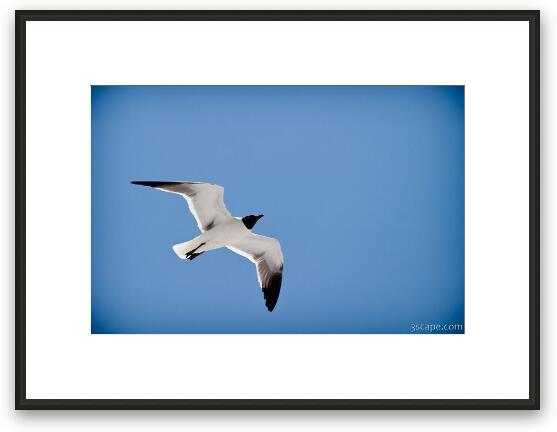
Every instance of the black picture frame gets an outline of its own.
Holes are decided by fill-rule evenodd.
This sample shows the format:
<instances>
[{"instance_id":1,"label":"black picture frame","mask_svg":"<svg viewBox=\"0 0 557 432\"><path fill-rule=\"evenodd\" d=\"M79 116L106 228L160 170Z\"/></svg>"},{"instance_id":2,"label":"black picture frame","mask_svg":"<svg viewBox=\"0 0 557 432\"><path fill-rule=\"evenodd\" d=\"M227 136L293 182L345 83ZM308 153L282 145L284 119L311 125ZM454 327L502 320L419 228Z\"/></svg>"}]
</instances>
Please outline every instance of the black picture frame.
<instances>
[{"instance_id":1,"label":"black picture frame","mask_svg":"<svg viewBox=\"0 0 557 432\"><path fill-rule=\"evenodd\" d=\"M146 409L150 410L173 409L319 409L351 410L361 409L539 409L540 405L540 13L536 10L490 10L474 11L462 10L440 11L417 10L409 11L354 11L201 11L197 10L123 11L19 10L15 14L15 246L15 409ZM49 21L209 21L231 20L254 21L527 21L529 25L529 399L274 399L30 399L26 397L26 162L26 22L31 21Z\"/></svg>"}]
</instances>

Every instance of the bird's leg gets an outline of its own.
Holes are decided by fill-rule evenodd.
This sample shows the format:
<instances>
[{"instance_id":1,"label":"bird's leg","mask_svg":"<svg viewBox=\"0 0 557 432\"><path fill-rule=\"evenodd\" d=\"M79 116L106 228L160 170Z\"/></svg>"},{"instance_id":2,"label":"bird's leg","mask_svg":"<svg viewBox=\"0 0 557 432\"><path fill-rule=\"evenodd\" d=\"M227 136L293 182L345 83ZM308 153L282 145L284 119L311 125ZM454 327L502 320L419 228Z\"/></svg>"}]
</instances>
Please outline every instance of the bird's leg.
<instances>
[{"instance_id":1,"label":"bird's leg","mask_svg":"<svg viewBox=\"0 0 557 432\"><path fill-rule=\"evenodd\" d=\"M205 252L195 253L196 249L197 250L204 245L205 245L205 241L204 243L202 243L194 249L186 253L185 255L187 259L192 260L197 256Z\"/></svg>"},{"instance_id":2,"label":"bird's leg","mask_svg":"<svg viewBox=\"0 0 557 432\"><path fill-rule=\"evenodd\" d=\"M205 252L202 252L198 253L192 253L187 256L188 261L189 260L192 260L196 258L198 256L204 253Z\"/></svg>"}]
</instances>

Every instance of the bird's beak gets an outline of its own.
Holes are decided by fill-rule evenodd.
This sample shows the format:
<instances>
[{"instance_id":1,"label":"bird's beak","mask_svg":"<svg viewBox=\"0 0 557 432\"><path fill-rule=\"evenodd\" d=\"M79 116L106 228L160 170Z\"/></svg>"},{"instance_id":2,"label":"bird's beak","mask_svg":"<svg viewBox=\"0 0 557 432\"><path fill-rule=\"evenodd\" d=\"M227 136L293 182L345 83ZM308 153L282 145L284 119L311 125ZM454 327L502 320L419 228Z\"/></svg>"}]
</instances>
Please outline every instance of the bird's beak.
<instances>
[{"instance_id":1,"label":"bird's beak","mask_svg":"<svg viewBox=\"0 0 557 432\"><path fill-rule=\"evenodd\" d=\"M258 215L257 217L257 221L258 220L264 217L264 215L260 214L262 215Z\"/></svg>"}]
</instances>

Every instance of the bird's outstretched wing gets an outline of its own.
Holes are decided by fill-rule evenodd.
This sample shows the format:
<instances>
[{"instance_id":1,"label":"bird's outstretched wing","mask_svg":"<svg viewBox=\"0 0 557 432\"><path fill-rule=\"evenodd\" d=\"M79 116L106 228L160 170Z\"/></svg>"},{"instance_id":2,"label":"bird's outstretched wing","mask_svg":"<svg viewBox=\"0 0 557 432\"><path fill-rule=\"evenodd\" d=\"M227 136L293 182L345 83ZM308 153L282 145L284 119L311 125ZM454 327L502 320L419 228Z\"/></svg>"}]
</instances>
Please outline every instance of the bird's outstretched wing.
<instances>
[{"instance_id":1,"label":"bird's outstretched wing","mask_svg":"<svg viewBox=\"0 0 557 432\"><path fill-rule=\"evenodd\" d=\"M224 188L219 185L207 183L189 182L142 181L132 181L133 184L152 187L163 191L180 194L186 199L190 211L193 215L197 222L198 228L203 232L207 231L216 225L232 217L226 208L223 200L224 192Z\"/></svg>"},{"instance_id":2,"label":"bird's outstretched wing","mask_svg":"<svg viewBox=\"0 0 557 432\"><path fill-rule=\"evenodd\" d=\"M283 257L279 241L273 238L262 236L251 233L246 239L227 246L227 248L247 258L251 261L256 264L258 280L261 288L262 288L267 309L271 312L277 303L281 288L283 268Z\"/></svg>"}]
</instances>

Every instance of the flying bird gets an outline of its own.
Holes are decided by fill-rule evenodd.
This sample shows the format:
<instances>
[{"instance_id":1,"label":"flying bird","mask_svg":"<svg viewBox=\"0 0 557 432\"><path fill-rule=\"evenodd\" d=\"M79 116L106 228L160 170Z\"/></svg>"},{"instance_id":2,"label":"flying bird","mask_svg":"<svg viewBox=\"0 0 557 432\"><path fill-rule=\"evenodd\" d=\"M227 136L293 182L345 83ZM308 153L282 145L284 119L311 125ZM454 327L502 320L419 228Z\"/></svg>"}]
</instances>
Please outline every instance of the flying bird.
<instances>
[{"instance_id":1,"label":"flying bird","mask_svg":"<svg viewBox=\"0 0 557 432\"><path fill-rule=\"evenodd\" d=\"M219 185L207 183L195 182L144 181L131 181L132 184L151 187L156 189L181 195L187 201L189 209L196 221L201 234L192 240L174 245L172 248L179 258L186 260L191 260L208 251L225 247L255 263L259 284L262 290L268 311L273 311L278 300L281 287L284 261L279 241L273 238L255 234L250 232L262 215L249 215L241 218L232 216L225 206L224 201L224 188Z\"/></svg>"}]
</instances>

